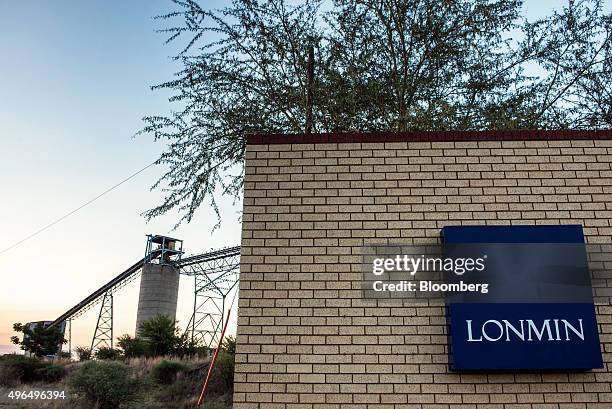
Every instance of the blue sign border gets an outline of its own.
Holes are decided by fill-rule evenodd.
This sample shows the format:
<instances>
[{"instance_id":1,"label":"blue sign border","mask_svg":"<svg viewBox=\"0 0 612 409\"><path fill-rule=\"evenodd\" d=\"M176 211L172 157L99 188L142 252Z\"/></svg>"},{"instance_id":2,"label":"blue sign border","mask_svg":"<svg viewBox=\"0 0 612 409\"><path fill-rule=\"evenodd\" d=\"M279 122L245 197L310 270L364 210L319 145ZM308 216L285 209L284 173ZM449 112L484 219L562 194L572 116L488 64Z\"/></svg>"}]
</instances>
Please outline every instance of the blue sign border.
<instances>
[{"instance_id":1,"label":"blue sign border","mask_svg":"<svg viewBox=\"0 0 612 409\"><path fill-rule=\"evenodd\" d=\"M604 367L602 358L594 302L588 303L447 303L447 318L449 342L449 363L452 371L532 371L585 370ZM515 322L528 319L539 320L558 318L573 320L581 319L584 326L585 340L579 343L576 339L569 341L530 342L515 342L516 340L496 342L467 342L467 333L466 320L477 317L480 323L490 319L510 319ZM451 244L474 243L585 243L582 225L519 225L517 226L447 226L442 229L442 242ZM585 264L585 274L589 274Z\"/></svg>"}]
</instances>

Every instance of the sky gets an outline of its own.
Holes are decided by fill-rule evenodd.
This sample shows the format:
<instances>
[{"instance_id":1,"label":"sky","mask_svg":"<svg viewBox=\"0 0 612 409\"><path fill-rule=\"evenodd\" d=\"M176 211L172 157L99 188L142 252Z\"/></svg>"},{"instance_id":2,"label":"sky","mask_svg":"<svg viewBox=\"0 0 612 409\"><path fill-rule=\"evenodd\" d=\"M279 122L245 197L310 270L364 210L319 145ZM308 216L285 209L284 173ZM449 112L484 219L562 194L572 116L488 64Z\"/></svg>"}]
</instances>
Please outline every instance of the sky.
<instances>
[{"instance_id":1,"label":"sky","mask_svg":"<svg viewBox=\"0 0 612 409\"><path fill-rule=\"evenodd\" d=\"M174 10L170 0L95 1L61 0L54 1L34 0L16 1L0 0L0 251L80 205L155 160L165 146L146 136L132 137L143 125L141 118L146 115L168 113L172 108L166 92L150 90L150 86L169 79L179 67L170 59L181 43L164 45L165 36L154 31L164 25L151 17ZM191 223L170 231L178 219L175 213L147 223L140 214L161 201L161 192L148 190L164 170L154 166L62 222L0 256L0 353L7 351L13 323L53 319L143 256L146 233L167 234L183 239L188 254L240 243L240 224L238 220L241 204L226 200L221 201L222 227L212 232L216 217L208 206L201 208ZM115 335L134 332L138 280L115 295ZM72 345L90 345L98 311L97 307L74 322ZM180 325L188 322L193 300L191 280L182 279L177 316ZM541 17L564 2L527 0L524 6L528 17ZM227 0L201 2L211 8L229 4Z\"/></svg>"},{"instance_id":2,"label":"sky","mask_svg":"<svg viewBox=\"0 0 612 409\"><path fill-rule=\"evenodd\" d=\"M147 136L133 137L143 124L141 118L146 115L169 112L168 93L150 90L149 86L171 78L178 67L170 58L180 44L164 46L164 35L154 32L163 25L151 17L173 10L169 0L114 1L0 1L0 182L0 251L90 199L155 160L164 147ZM154 166L52 228L0 256L0 353L6 351L13 323L53 319L143 256L147 233L168 234L183 239L188 253L240 243L239 204L222 201L223 224L211 234L216 218L210 208L202 208L192 222L170 232L178 219L173 215L146 222L141 213L161 201L161 193L148 190L164 170ZM115 334L134 333L138 280L116 294L115 301ZM90 345L99 307L94 308L74 322L73 345ZM193 297L191 280L182 279L177 320L185 326L190 316Z\"/></svg>"}]
</instances>

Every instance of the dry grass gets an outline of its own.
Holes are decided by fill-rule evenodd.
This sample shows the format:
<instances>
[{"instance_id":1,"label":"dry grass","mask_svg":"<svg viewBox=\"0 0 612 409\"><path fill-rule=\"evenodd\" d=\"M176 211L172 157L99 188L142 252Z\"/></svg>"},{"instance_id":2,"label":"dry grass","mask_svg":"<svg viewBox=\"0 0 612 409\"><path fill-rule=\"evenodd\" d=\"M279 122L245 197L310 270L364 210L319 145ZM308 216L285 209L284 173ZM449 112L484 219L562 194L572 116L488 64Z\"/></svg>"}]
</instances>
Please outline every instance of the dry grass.
<instances>
[{"instance_id":1,"label":"dry grass","mask_svg":"<svg viewBox=\"0 0 612 409\"><path fill-rule=\"evenodd\" d=\"M151 358L143 357L126 359L126 364L134 371L134 375L138 378L143 378L149 375L153 367L160 362L164 360L180 362L190 368L196 368L200 366L206 366L210 361L209 357L204 358L192 357L165 356L161 357L155 357Z\"/></svg>"},{"instance_id":2,"label":"dry grass","mask_svg":"<svg viewBox=\"0 0 612 409\"><path fill-rule=\"evenodd\" d=\"M167 356L153 358L135 358L129 359L125 362L132 370L133 377L144 381L147 385L142 401L132 407L140 409L183 409L194 408L204 378L211 358ZM73 394L68 386L68 379L82 366L83 362L67 362L62 362L66 370L66 376L59 382L50 384L46 383L19 384L14 387L0 387L0 409L8 408L25 409L62 409L66 408L77 409L99 409L83 398ZM163 360L180 362L190 368L180 375L173 385L156 385L149 380L152 368ZM11 390L18 390L23 392L49 390L65 390L67 400L32 400L21 402L10 402L5 398ZM222 396L210 396L211 408L226 407L231 404L231 394L226 394Z\"/></svg>"}]
</instances>

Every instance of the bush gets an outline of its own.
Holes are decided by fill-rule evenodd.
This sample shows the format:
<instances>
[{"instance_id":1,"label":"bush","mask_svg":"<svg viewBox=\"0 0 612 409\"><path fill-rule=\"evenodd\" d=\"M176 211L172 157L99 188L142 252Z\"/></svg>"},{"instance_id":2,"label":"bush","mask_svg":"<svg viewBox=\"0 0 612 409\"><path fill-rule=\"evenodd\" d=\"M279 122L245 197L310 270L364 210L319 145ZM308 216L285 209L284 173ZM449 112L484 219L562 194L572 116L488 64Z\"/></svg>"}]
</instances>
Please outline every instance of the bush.
<instances>
[{"instance_id":1,"label":"bush","mask_svg":"<svg viewBox=\"0 0 612 409\"><path fill-rule=\"evenodd\" d=\"M96 351L94 355L96 359L103 360L118 360L122 358L122 354L120 350L108 347L101 347Z\"/></svg>"},{"instance_id":2,"label":"bush","mask_svg":"<svg viewBox=\"0 0 612 409\"><path fill-rule=\"evenodd\" d=\"M13 387L17 386L20 382L20 380L22 373L20 369L16 367L12 366L4 365L0 365L0 386L7 387Z\"/></svg>"},{"instance_id":3,"label":"bush","mask_svg":"<svg viewBox=\"0 0 612 409\"><path fill-rule=\"evenodd\" d=\"M228 409L229 407L225 402L221 401L216 401L218 402L212 402L205 404L204 409Z\"/></svg>"},{"instance_id":4,"label":"bush","mask_svg":"<svg viewBox=\"0 0 612 409\"><path fill-rule=\"evenodd\" d=\"M222 395L233 388L234 374L235 363L233 354L229 354L223 351L221 351L218 356L214 368L210 388L212 394Z\"/></svg>"},{"instance_id":5,"label":"bush","mask_svg":"<svg viewBox=\"0 0 612 409\"><path fill-rule=\"evenodd\" d=\"M171 355L177 355L181 358L187 356L207 356L207 349L201 346L198 342L191 339L188 333L184 332L177 326L177 322L168 316L164 315L156 315L140 324L138 331L139 337L133 338L125 335L120 338L120 346L125 349L126 346L132 354L131 348L135 346L138 349L146 348L146 356L153 357Z\"/></svg>"},{"instance_id":6,"label":"bush","mask_svg":"<svg viewBox=\"0 0 612 409\"><path fill-rule=\"evenodd\" d=\"M75 348L75 352L76 352L79 359L79 361L86 361L91 359L92 353L91 348L83 346L78 346Z\"/></svg>"},{"instance_id":7,"label":"bush","mask_svg":"<svg viewBox=\"0 0 612 409\"><path fill-rule=\"evenodd\" d=\"M197 381L197 391L194 387L194 384L186 379L182 378L177 380L173 383L157 389L154 396L157 402L164 402L164 407L169 407L173 402L178 408L181 403L185 403L185 400L192 397L200 392L199 388L201 388L201 383Z\"/></svg>"},{"instance_id":8,"label":"bush","mask_svg":"<svg viewBox=\"0 0 612 409\"><path fill-rule=\"evenodd\" d=\"M153 380L157 383L162 384L172 384L176 379L178 373L183 370L187 369L187 366L179 362L163 360L152 368L151 372L151 376Z\"/></svg>"},{"instance_id":9,"label":"bush","mask_svg":"<svg viewBox=\"0 0 612 409\"><path fill-rule=\"evenodd\" d=\"M204 357L208 356L208 348L202 345L198 341L191 339L189 334L185 332L181 335L176 337L175 341L175 345L172 353L182 358L187 356L191 356Z\"/></svg>"},{"instance_id":10,"label":"bush","mask_svg":"<svg viewBox=\"0 0 612 409\"><path fill-rule=\"evenodd\" d=\"M37 372L37 370L49 365L36 358L32 358L21 355L6 355L0 358L0 365L3 375L3 377L7 383L11 383L9 379L5 379L10 376L13 376L15 381L24 383L28 383L41 380L40 376Z\"/></svg>"},{"instance_id":11,"label":"bush","mask_svg":"<svg viewBox=\"0 0 612 409\"><path fill-rule=\"evenodd\" d=\"M150 345L152 356L163 356L172 353L176 346L178 341L178 331L175 320L165 315L159 314L141 323L138 331L141 337Z\"/></svg>"},{"instance_id":12,"label":"bush","mask_svg":"<svg viewBox=\"0 0 612 409\"><path fill-rule=\"evenodd\" d=\"M0 358L0 384L4 386L14 386L19 383L29 383L38 381L55 382L61 379L65 374L65 368L61 365L45 362L35 358L26 357L22 355L6 355Z\"/></svg>"},{"instance_id":13,"label":"bush","mask_svg":"<svg viewBox=\"0 0 612 409\"><path fill-rule=\"evenodd\" d=\"M131 378L130 369L125 364L115 361L92 361L84 364L70 379L70 386L77 392L82 393L91 401L103 409L117 408L121 404L136 400L140 386L139 382Z\"/></svg>"},{"instance_id":14,"label":"bush","mask_svg":"<svg viewBox=\"0 0 612 409\"><path fill-rule=\"evenodd\" d=\"M133 358L146 356L150 356L150 348L148 343L144 340L138 337L131 337L129 334L125 334L118 338L117 344L123 351L123 353L126 358Z\"/></svg>"},{"instance_id":15,"label":"bush","mask_svg":"<svg viewBox=\"0 0 612 409\"><path fill-rule=\"evenodd\" d=\"M66 372L64 366L55 364L48 364L41 368L35 370L35 375L36 373L37 378L46 382L57 382L65 376Z\"/></svg>"},{"instance_id":16,"label":"bush","mask_svg":"<svg viewBox=\"0 0 612 409\"><path fill-rule=\"evenodd\" d=\"M226 352L231 354L235 354L236 350L236 338L230 335L230 336L225 337L225 338L222 344L222 350Z\"/></svg>"}]
</instances>

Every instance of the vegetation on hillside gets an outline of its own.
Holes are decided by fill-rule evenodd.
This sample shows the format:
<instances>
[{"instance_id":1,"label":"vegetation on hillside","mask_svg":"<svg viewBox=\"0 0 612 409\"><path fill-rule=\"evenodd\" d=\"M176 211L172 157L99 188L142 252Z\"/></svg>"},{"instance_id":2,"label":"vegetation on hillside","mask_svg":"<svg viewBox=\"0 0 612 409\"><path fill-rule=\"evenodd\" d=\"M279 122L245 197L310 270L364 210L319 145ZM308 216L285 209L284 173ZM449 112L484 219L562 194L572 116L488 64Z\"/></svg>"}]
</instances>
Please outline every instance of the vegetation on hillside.
<instances>
[{"instance_id":1,"label":"vegetation on hillside","mask_svg":"<svg viewBox=\"0 0 612 409\"><path fill-rule=\"evenodd\" d=\"M173 355L181 357L197 355L202 356L208 355L208 348L198 344L196 341L192 340L188 333L181 330L176 321L165 315L158 315L148 320L143 322L140 326L135 337L125 334L118 338L117 344L126 358L147 357L152 357L168 355Z\"/></svg>"},{"instance_id":2,"label":"vegetation on hillside","mask_svg":"<svg viewBox=\"0 0 612 409\"><path fill-rule=\"evenodd\" d=\"M210 358L182 358L174 357L138 358L123 360L93 360L81 362L63 361L57 364L41 363L40 359L34 358L25 363L15 360L14 356L2 356L0 360L0 393L7 397L9 390L29 391L34 390L65 390L66 399L54 401L32 401L15 407L58 409L69 407L75 409L90 409L95 407L99 409L129 408L134 409L184 409L193 408L202 387L208 368ZM206 402L218 409L230 408L232 404L234 356L223 351L216 363ZM46 379L34 372L41 367L61 367L61 377L55 380ZM24 368L28 375L22 381L15 378L15 373L21 373Z\"/></svg>"},{"instance_id":3,"label":"vegetation on hillside","mask_svg":"<svg viewBox=\"0 0 612 409\"><path fill-rule=\"evenodd\" d=\"M208 349L194 342L188 342L174 321L164 316L158 316L144 322L137 337L122 335L118 341L119 349L102 347L93 352L87 347L76 347L79 362L73 362L69 359L57 359L53 362L42 358L17 355L7 355L0 357L0 392L6 396L10 390L28 391L32 390L65 390L66 399L20 402L18 407L59 409L69 407L77 409L93 408L102 409L128 408L139 409L182 409L193 408L201 389L209 364ZM235 339L228 336L223 343L223 349L217 360L210 385L207 409L222 409L231 407L233 390Z\"/></svg>"}]
</instances>

